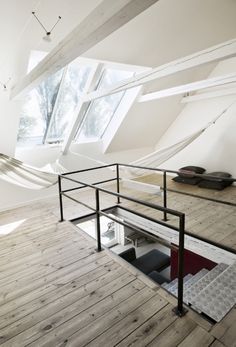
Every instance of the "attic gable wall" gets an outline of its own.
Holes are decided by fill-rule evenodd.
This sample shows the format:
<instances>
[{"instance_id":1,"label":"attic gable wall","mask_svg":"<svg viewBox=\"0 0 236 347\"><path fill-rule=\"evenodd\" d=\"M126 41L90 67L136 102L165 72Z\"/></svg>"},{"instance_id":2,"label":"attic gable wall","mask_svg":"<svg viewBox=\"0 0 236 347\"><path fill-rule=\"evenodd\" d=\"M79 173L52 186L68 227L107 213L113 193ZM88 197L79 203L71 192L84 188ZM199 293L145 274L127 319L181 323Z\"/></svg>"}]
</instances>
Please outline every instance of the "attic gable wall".
<instances>
[{"instance_id":1,"label":"attic gable wall","mask_svg":"<svg viewBox=\"0 0 236 347\"><path fill-rule=\"evenodd\" d=\"M229 106L234 103L230 109L224 114L197 139L185 149L171 159L165 162L162 166L171 169L176 169L186 165L197 165L205 167L209 171L227 171L236 176L235 154L236 142L235 132L236 124L236 95L230 95L214 98L201 100L192 102L186 105L175 120L157 143L156 149L168 146L176 142L180 139L198 130L206 125L219 115ZM233 58L220 62L208 77L215 77L221 75L235 72L236 68L236 58Z\"/></svg>"}]
</instances>

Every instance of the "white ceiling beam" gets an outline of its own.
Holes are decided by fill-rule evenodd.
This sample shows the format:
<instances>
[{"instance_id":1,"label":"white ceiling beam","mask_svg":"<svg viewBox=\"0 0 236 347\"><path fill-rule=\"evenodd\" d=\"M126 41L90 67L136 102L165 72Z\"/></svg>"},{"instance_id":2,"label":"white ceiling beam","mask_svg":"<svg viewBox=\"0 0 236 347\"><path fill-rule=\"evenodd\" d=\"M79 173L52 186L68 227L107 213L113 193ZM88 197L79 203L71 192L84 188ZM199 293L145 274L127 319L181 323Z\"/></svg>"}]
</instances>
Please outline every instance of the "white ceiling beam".
<instances>
[{"instance_id":1,"label":"white ceiling beam","mask_svg":"<svg viewBox=\"0 0 236 347\"><path fill-rule=\"evenodd\" d=\"M81 95L80 100L75 110L74 114L74 118L70 125L70 126L64 140L62 147L62 154L67 154L67 153L72 142L76 134L78 128L82 122L90 102L84 102L83 98L85 94L93 90L94 90L101 75L102 71L105 65L101 63L97 65L95 69L93 69L87 81L83 91L83 95Z\"/></svg>"},{"instance_id":2,"label":"white ceiling beam","mask_svg":"<svg viewBox=\"0 0 236 347\"><path fill-rule=\"evenodd\" d=\"M140 96L140 97L137 102L145 102L159 99L176 95L188 93L208 88L213 87L224 85L231 83L236 82L236 73L232 74L229 74L222 76L207 79L194 82L170 88L164 89L159 91L146 94Z\"/></svg>"},{"instance_id":3,"label":"white ceiling beam","mask_svg":"<svg viewBox=\"0 0 236 347\"><path fill-rule=\"evenodd\" d=\"M86 98L86 101L92 100L112 94L122 91L145 84L151 81L158 79L192 68L208 63L218 61L227 58L232 57L236 55L236 39L234 39L220 44L198 52L188 56L176 60L153 69L147 72L141 73L135 76L117 84L105 90L98 91L90 93Z\"/></svg>"},{"instance_id":4,"label":"white ceiling beam","mask_svg":"<svg viewBox=\"0 0 236 347\"><path fill-rule=\"evenodd\" d=\"M29 91L49 75L53 74L65 66L79 56L98 43L152 5L159 0L117 0L113 1L109 0L103 0L101 4L96 7L81 23L58 44L35 68L13 87L11 94L12 99L21 93Z\"/></svg>"},{"instance_id":5,"label":"white ceiling beam","mask_svg":"<svg viewBox=\"0 0 236 347\"><path fill-rule=\"evenodd\" d=\"M236 94L236 86L233 87L227 88L226 88L218 90L206 92L188 96L184 96L181 100L181 103L187 103L201 100L219 97L223 96L234 95Z\"/></svg>"}]
</instances>

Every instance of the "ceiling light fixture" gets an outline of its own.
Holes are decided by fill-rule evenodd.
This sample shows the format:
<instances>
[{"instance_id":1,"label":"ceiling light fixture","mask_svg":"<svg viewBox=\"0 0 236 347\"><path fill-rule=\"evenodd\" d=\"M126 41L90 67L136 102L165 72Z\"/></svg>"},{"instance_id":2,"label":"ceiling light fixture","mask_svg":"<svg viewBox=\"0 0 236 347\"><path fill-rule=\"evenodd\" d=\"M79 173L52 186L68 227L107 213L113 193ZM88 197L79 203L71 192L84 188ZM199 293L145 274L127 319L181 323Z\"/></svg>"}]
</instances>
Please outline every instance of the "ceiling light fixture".
<instances>
[{"instance_id":1,"label":"ceiling light fixture","mask_svg":"<svg viewBox=\"0 0 236 347\"><path fill-rule=\"evenodd\" d=\"M51 29L52 30L48 31L36 15L35 12L32 12L33 15L36 19L40 25L44 30L46 33L46 35L42 38L46 41L50 42L51 40L51 34L54 29L58 23L61 19L63 17L59 16L58 15L58 19Z\"/></svg>"}]
</instances>

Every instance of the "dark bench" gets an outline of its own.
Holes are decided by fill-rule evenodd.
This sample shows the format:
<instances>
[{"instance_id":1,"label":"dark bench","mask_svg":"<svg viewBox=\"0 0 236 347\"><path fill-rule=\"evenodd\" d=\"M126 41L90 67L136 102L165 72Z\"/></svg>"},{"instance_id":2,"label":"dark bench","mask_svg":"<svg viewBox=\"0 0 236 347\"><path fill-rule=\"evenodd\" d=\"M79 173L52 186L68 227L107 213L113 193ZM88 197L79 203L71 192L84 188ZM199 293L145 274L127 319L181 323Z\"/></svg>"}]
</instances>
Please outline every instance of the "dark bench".
<instances>
[{"instance_id":1,"label":"dark bench","mask_svg":"<svg viewBox=\"0 0 236 347\"><path fill-rule=\"evenodd\" d=\"M148 275L149 274L154 271L161 271L170 265L170 257L164 253L156 249L154 249L143 255L137 258L136 257L135 247L134 249L133 247L126 250L119 254L120 258L121 257L130 263L144 273Z\"/></svg>"}]
</instances>

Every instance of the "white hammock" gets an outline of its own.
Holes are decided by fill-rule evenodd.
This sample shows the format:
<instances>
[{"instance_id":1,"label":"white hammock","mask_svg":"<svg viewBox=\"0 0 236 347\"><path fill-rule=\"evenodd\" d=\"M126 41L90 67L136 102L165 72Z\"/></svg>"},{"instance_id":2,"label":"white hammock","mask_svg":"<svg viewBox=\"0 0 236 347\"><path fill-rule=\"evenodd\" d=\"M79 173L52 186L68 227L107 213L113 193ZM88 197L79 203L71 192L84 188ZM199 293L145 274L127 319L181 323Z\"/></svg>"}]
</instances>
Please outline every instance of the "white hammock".
<instances>
[{"instance_id":1,"label":"white hammock","mask_svg":"<svg viewBox=\"0 0 236 347\"><path fill-rule=\"evenodd\" d=\"M54 164L49 164L40 170L40 169L27 165L16 159L0 153L0 178L10 183L29 189L38 189L38 190L49 187L57 183L58 175L67 171L60 163L58 159ZM156 168L161 164L169 159L186 147L202 134L207 128L213 124L234 105L236 101L233 101L232 103L203 128L171 145L167 147L158 150L144 157L132 162L131 165L151 167ZM127 176L128 172L130 177L133 173L137 176L143 173L144 169L124 169L122 176ZM108 164L85 156L86 158L105 165Z\"/></svg>"},{"instance_id":2,"label":"white hammock","mask_svg":"<svg viewBox=\"0 0 236 347\"><path fill-rule=\"evenodd\" d=\"M186 147L202 134L204 132L205 128L194 133L167 147L165 147L153 152L150 154L130 163L131 165L149 167L156 168L161 164L169 159ZM135 169L133 168L129 170L130 172L139 175L143 173L144 169Z\"/></svg>"},{"instance_id":3,"label":"white hammock","mask_svg":"<svg viewBox=\"0 0 236 347\"><path fill-rule=\"evenodd\" d=\"M57 183L57 174L55 173L42 171L42 170L27 165L20 161L16 159L0 153L0 178L8 182L25 188L38 190L49 187Z\"/></svg>"},{"instance_id":4,"label":"white hammock","mask_svg":"<svg viewBox=\"0 0 236 347\"><path fill-rule=\"evenodd\" d=\"M49 187L57 183L58 174L66 172L66 169L60 164L59 160L52 164L48 164L41 169L35 168L24 163L16 159L0 153L0 178L8 182L25 188L38 190ZM186 147L204 132L205 128L204 128L168 147L163 148L131 163L133 165L151 167L157 167L171 157ZM124 177L138 176L143 174L144 169L126 168L122 168L121 176ZM107 165L107 163L95 160L99 165ZM90 160L93 158L85 157Z\"/></svg>"}]
</instances>

